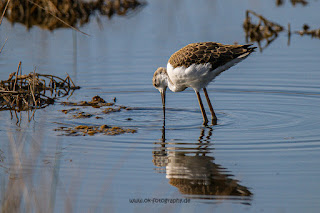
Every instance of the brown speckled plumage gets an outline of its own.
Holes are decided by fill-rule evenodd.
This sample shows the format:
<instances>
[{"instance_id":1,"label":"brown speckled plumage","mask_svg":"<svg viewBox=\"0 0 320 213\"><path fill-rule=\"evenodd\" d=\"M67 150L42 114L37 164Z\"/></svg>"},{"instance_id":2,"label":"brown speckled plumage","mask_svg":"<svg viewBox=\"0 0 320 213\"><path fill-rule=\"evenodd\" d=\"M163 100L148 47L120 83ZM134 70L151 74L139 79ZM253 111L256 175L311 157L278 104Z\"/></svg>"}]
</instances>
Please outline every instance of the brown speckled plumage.
<instances>
[{"instance_id":1,"label":"brown speckled plumage","mask_svg":"<svg viewBox=\"0 0 320 213\"><path fill-rule=\"evenodd\" d=\"M212 125L217 125L217 117L212 106L206 87L214 79L222 72L228 69L243 60L253 52L256 47L251 47L251 44L241 45L225 45L220 43L210 42L201 42L199 43L193 43L186 46L174 53L170 58L167 65L167 68L159 67L155 72L153 78L153 85L160 91L163 107L164 119L165 117L165 96L167 87L174 92L180 92L189 87L193 88L196 93L203 119L203 123L206 127L208 120L199 91L203 90L205 96L211 113Z\"/></svg>"},{"instance_id":2,"label":"brown speckled plumage","mask_svg":"<svg viewBox=\"0 0 320 213\"><path fill-rule=\"evenodd\" d=\"M199 64L212 63L212 70L216 69L217 67L221 66L234 59L246 53L250 53L254 51L255 47L251 47L250 48L251 44L245 45L225 45L220 43L210 42L201 42L197 43L193 43L186 46L176 52L170 57L169 62L174 68L181 66L188 67L194 64Z\"/></svg>"}]
</instances>

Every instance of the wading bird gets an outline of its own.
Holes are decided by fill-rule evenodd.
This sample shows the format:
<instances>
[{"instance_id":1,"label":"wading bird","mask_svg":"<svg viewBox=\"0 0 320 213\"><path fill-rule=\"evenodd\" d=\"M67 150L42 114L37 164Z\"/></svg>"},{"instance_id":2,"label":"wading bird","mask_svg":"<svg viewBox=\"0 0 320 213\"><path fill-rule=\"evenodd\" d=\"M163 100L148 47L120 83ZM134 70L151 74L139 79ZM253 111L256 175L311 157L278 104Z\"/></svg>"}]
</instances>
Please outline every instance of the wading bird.
<instances>
[{"instance_id":1,"label":"wading bird","mask_svg":"<svg viewBox=\"0 0 320 213\"><path fill-rule=\"evenodd\" d=\"M165 100L167 87L174 92L180 92L189 87L193 88L197 96L204 123L202 124L207 125L208 121L204 107L199 93L201 89L203 89L212 117L212 123L213 125L217 124L217 119L208 95L206 88L211 81L222 72L233 66L244 59L252 53L256 47L249 47L253 44L241 45L228 45L212 42L202 42L198 43L193 43L186 46L176 52L170 57L166 68L160 66L155 72L153 78L153 86L158 89L161 94L164 117L165 115Z\"/></svg>"}]
</instances>

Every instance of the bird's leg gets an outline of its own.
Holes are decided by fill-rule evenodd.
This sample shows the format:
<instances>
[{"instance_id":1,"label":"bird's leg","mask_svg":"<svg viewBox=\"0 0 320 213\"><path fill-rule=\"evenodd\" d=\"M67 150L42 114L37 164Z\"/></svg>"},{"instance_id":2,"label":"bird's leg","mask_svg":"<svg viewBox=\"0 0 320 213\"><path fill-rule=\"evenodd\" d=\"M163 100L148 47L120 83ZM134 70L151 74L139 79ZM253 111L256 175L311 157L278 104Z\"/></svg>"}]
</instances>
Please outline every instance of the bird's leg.
<instances>
[{"instance_id":1,"label":"bird's leg","mask_svg":"<svg viewBox=\"0 0 320 213\"><path fill-rule=\"evenodd\" d=\"M196 91L197 96L199 104L203 118L203 122L204 120L203 124L206 125L207 125L208 121L205 110L203 106L203 105L200 95L198 91Z\"/></svg>"},{"instance_id":2,"label":"bird's leg","mask_svg":"<svg viewBox=\"0 0 320 213\"><path fill-rule=\"evenodd\" d=\"M165 106L166 94L165 90L163 91L164 90L160 91L161 96L162 100L163 108L163 113L164 123L165 121Z\"/></svg>"},{"instance_id":3,"label":"bird's leg","mask_svg":"<svg viewBox=\"0 0 320 213\"><path fill-rule=\"evenodd\" d=\"M216 125L217 123L217 118L212 106L211 102L208 95L206 88L203 88L204 93L207 101L208 103L209 108L212 116L212 125Z\"/></svg>"}]
</instances>

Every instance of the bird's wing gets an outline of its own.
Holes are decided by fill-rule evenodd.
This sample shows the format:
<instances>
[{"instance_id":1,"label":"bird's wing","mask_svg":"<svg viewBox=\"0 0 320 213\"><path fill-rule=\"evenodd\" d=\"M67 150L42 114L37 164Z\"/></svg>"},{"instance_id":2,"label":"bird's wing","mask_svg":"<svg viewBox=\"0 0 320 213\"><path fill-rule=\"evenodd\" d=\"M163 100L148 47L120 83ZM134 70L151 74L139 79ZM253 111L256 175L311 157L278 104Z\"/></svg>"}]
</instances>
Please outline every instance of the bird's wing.
<instances>
[{"instance_id":1,"label":"bird's wing","mask_svg":"<svg viewBox=\"0 0 320 213\"><path fill-rule=\"evenodd\" d=\"M250 48L251 44L245 45L224 45L219 43L211 42L202 42L198 43L193 43L186 46L176 52L170 57L169 62L174 68L181 66L189 67L193 64L199 64L212 63L212 70L229 62L230 61L243 55L245 56L249 54L254 51L255 47L251 47Z\"/></svg>"}]
</instances>

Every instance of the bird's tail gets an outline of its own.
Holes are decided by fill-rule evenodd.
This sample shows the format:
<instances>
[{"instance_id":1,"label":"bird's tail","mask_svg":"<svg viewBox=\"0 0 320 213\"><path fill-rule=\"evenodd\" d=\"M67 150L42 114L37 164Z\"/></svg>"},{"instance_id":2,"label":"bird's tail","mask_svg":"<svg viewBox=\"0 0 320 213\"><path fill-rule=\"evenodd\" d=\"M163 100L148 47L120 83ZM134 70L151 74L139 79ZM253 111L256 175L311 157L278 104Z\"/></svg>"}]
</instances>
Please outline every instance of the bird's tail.
<instances>
[{"instance_id":1,"label":"bird's tail","mask_svg":"<svg viewBox=\"0 0 320 213\"><path fill-rule=\"evenodd\" d=\"M247 51L251 53L254 52L257 47L252 47L253 44L245 44L247 45L243 45L242 48L246 49Z\"/></svg>"}]
</instances>

